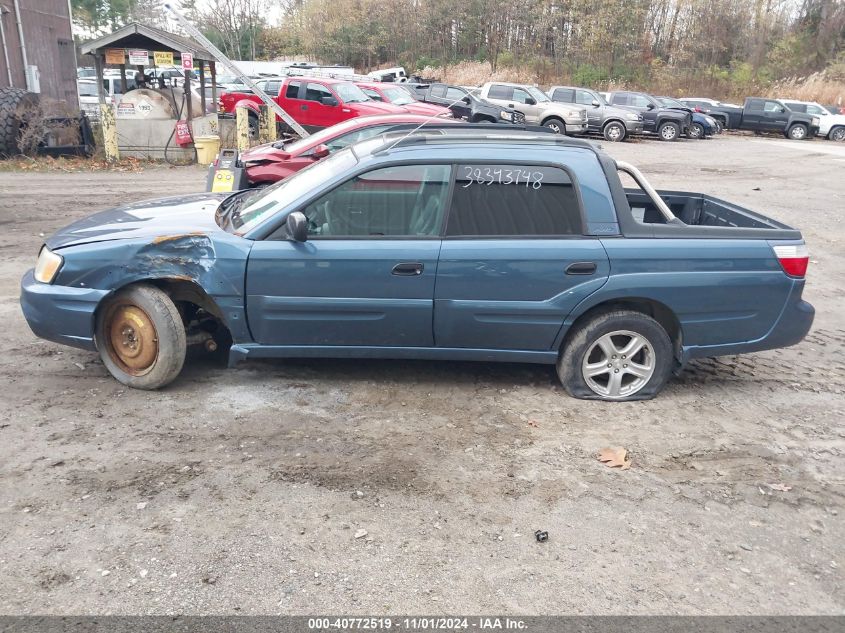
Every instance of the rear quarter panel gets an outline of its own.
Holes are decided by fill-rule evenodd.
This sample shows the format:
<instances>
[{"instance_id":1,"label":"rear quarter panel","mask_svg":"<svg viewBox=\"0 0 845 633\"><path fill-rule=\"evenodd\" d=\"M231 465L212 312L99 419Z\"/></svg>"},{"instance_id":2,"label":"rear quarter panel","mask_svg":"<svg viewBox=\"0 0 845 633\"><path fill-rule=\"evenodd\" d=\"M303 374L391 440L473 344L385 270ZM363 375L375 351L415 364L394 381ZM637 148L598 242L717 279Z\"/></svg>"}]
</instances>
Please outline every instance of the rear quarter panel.
<instances>
[{"instance_id":1,"label":"rear quarter panel","mask_svg":"<svg viewBox=\"0 0 845 633\"><path fill-rule=\"evenodd\" d=\"M603 238L602 242L610 259L611 273L607 283L600 291L583 302L569 318L568 322L599 303L615 299L644 298L660 302L672 310L680 322L684 346L708 346L740 343L760 338L770 330L780 315L795 282L784 274L767 241L750 239L681 239Z\"/></svg>"}]
</instances>

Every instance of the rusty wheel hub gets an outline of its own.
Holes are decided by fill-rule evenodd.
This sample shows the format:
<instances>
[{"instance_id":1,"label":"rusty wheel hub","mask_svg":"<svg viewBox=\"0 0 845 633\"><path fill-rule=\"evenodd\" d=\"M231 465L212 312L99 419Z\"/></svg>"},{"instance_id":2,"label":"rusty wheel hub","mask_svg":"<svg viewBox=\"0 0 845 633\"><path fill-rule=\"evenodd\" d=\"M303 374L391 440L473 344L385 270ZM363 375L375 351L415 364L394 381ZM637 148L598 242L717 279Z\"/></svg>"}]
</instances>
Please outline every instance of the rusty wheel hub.
<instances>
[{"instance_id":1,"label":"rusty wheel hub","mask_svg":"<svg viewBox=\"0 0 845 633\"><path fill-rule=\"evenodd\" d=\"M108 322L108 337L109 353L112 359L125 371L133 375L142 375L152 367L158 355L158 341L156 329L152 321L145 311L134 305L115 305L110 312Z\"/></svg>"}]
</instances>

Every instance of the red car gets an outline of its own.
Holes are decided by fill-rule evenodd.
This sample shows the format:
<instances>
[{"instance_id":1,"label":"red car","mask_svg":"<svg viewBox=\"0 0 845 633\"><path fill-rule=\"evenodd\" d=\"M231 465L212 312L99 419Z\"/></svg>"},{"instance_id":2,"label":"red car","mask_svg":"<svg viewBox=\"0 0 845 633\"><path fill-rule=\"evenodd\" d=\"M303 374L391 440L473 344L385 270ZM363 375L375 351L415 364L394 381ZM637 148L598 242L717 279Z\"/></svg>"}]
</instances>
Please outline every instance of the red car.
<instances>
[{"instance_id":1,"label":"red car","mask_svg":"<svg viewBox=\"0 0 845 633\"><path fill-rule=\"evenodd\" d=\"M279 142L257 146L240 154L240 160L245 165L249 187L259 187L277 182L302 169L333 152L346 146L382 133L390 129L411 129L431 120L430 116L405 113L401 114L358 117L319 131L301 140L285 143ZM463 122L456 119L437 119L437 125L453 123L459 124Z\"/></svg>"},{"instance_id":2,"label":"red car","mask_svg":"<svg viewBox=\"0 0 845 633\"><path fill-rule=\"evenodd\" d=\"M439 115L451 117L452 115L449 109L438 105L418 101L406 90L391 83L373 82L355 82L365 94L373 100L388 103L402 107L407 111L413 114L433 116Z\"/></svg>"},{"instance_id":3,"label":"red car","mask_svg":"<svg viewBox=\"0 0 845 633\"><path fill-rule=\"evenodd\" d=\"M279 78L274 82L268 79L264 90L298 123L310 132L328 127L355 117L383 114L399 114L407 112L404 108L393 104L373 101L355 83L338 79L302 77L291 77ZM218 101L218 111L222 114L234 114L236 106L243 103L257 119L258 107L261 101L257 95L240 92L223 92Z\"/></svg>"}]
</instances>

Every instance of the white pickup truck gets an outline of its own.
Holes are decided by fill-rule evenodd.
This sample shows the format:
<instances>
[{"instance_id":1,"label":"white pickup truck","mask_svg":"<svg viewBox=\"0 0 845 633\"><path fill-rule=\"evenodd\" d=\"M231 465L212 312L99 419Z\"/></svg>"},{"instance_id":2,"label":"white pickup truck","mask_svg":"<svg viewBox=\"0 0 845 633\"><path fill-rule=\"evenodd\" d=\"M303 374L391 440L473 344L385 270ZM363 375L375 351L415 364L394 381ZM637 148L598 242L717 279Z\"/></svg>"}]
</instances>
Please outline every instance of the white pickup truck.
<instances>
[{"instance_id":1,"label":"white pickup truck","mask_svg":"<svg viewBox=\"0 0 845 633\"><path fill-rule=\"evenodd\" d=\"M557 133L572 135L586 134L588 127L586 108L577 105L554 102L536 86L501 82L488 82L482 86L478 95L482 99L492 103L514 109L525 115L526 123L544 126Z\"/></svg>"},{"instance_id":2,"label":"white pickup truck","mask_svg":"<svg viewBox=\"0 0 845 633\"><path fill-rule=\"evenodd\" d=\"M817 135L835 141L845 141L845 115L841 114L833 114L821 105L815 102L806 102L787 99L781 99L780 101L791 110L817 116L819 117L819 127Z\"/></svg>"}]
</instances>

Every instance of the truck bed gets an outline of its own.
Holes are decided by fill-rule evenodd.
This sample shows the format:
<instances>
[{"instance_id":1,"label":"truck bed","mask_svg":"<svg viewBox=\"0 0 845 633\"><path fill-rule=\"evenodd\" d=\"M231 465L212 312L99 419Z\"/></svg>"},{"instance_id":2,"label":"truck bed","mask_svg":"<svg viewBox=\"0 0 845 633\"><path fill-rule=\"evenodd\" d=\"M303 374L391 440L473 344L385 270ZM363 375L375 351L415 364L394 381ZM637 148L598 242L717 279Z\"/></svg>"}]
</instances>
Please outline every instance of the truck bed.
<instances>
[{"instance_id":1,"label":"truck bed","mask_svg":"<svg viewBox=\"0 0 845 633\"><path fill-rule=\"evenodd\" d=\"M715 233L725 233L724 237L733 236L757 236L772 239L800 239L800 232L780 222L735 204L701 193L662 190L657 192L679 221L688 227L712 228L716 231L707 231L707 237L713 237ZM639 189L624 189L635 222L649 225L669 225L646 193ZM719 230L717 229L747 229L740 232ZM682 231L691 237L696 235L687 231Z\"/></svg>"}]
</instances>

